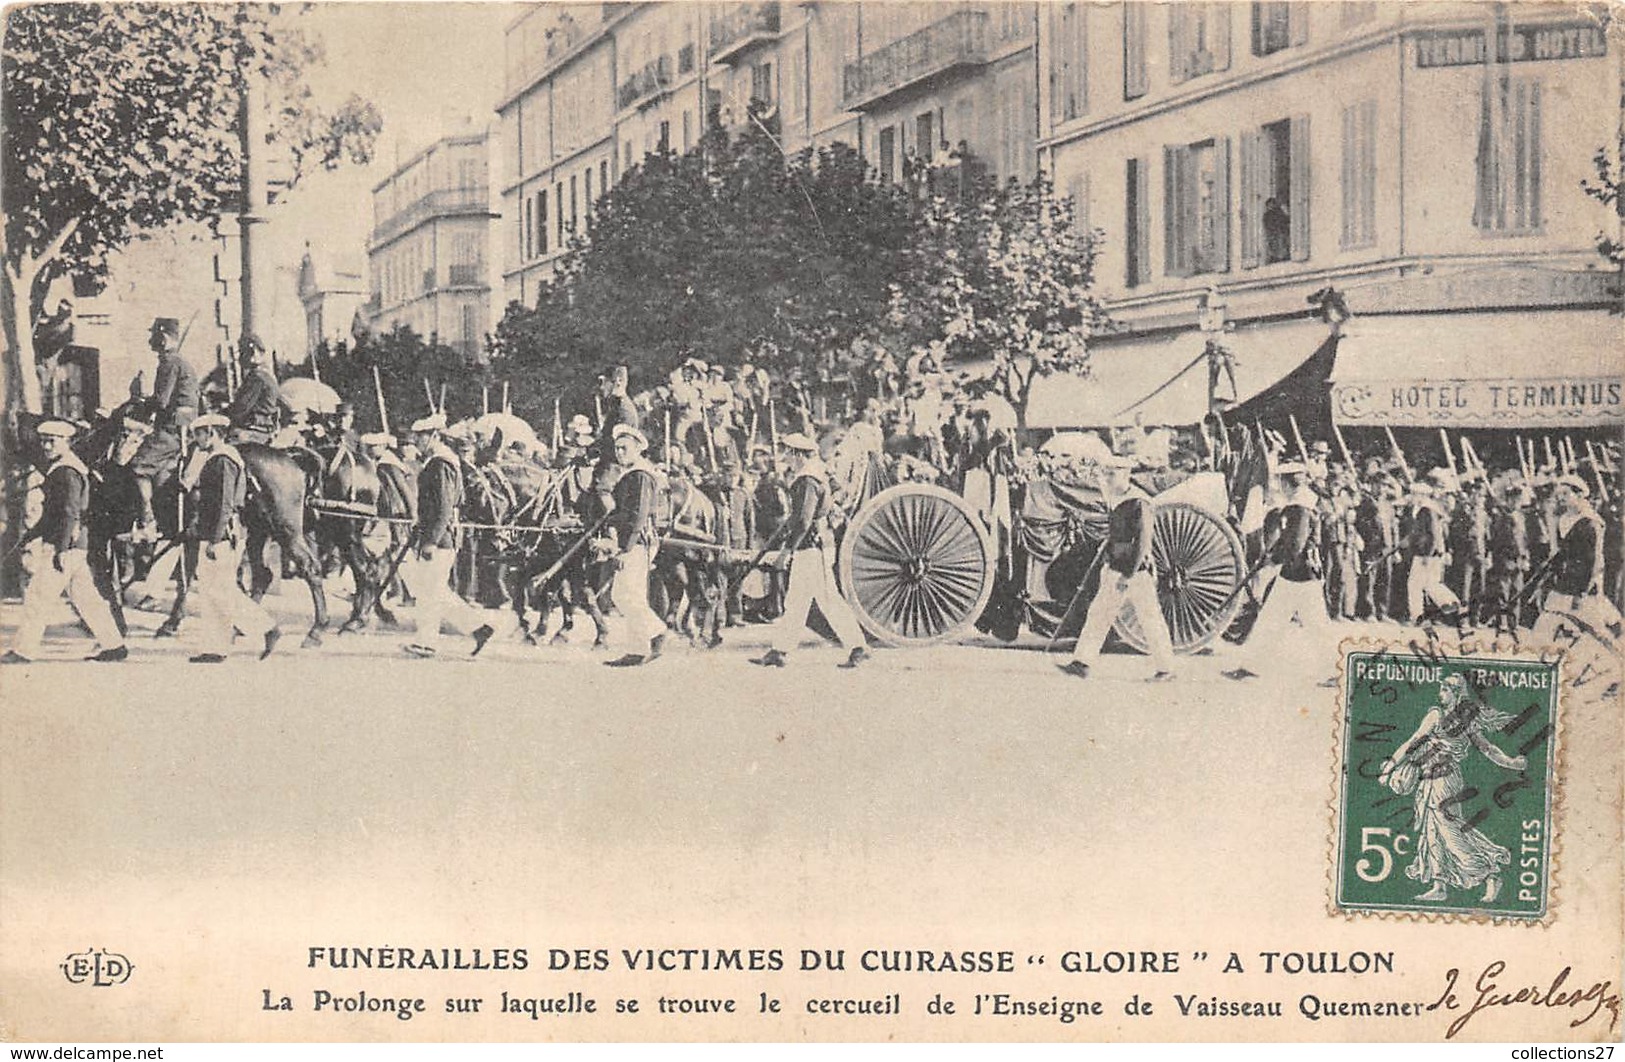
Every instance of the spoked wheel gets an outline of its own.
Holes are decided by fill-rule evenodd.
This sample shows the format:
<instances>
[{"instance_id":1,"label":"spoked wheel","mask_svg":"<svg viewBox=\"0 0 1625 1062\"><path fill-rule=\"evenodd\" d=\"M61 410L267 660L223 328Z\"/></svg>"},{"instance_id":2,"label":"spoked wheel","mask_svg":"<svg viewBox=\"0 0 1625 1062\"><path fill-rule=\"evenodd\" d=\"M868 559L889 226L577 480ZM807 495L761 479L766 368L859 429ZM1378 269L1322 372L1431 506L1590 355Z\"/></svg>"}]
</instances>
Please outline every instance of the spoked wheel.
<instances>
[{"instance_id":1,"label":"spoked wheel","mask_svg":"<svg viewBox=\"0 0 1625 1062\"><path fill-rule=\"evenodd\" d=\"M850 521L840 550L839 575L842 589L864 629L881 640L898 645L923 645L952 639L972 626L984 610L993 588L995 565L994 546L980 519L959 496L936 486L909 483L890 488L870 499Z\"/></svg>"},{"instance_id":2,"label":"spoked wheel","mask_svg":"<svg viewBox=\"0 0 1625 1062\"><path fill-rule=\"evenodd\" d=\"M1157 572L1159 603L1176 652L1191 652L1208 644L1228 627L1240 604L1239 586L1247 574L1242 542L1224 520L1199 507L1181 501L1157 506L1154 517L1153 548ZM1126 610L1114 626L1118 634L1131 646L1144 652L1149 646L1132 610Z\"/></svg>"}]
</instances>

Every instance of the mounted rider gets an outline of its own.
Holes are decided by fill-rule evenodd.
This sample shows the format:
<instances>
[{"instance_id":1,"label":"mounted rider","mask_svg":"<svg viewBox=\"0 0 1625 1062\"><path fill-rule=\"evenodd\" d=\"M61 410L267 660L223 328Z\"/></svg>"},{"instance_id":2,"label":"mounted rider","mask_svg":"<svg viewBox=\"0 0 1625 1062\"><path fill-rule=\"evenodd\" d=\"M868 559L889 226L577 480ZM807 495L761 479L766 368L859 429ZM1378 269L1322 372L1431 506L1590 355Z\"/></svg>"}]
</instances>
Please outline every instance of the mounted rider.
<instances>
[{"instance_id":1,"label":"mounted rider","mask_svg":"<svg viewBox=\"0 0 1625 1062\"><path fill-rule=\"evenodd\" d=\"M280 421L280 389L272 368L272 358L262 341L254 336L245 336L242 342L244 359L248 371L225 414L232 424L234 441L269 444L277 432Z\"/></svg>"},{"instance_id":2,"label":"mounted rider","mask_svg":"<svg viewBox=\"0 0 1625 1062\"><path fill-rule=\"evenodd\" d=\"M156 316L149 332L149 346L158 355L152 397L156 410L154 429L143 442L131 462L141 500L142 510L136 535L149 540L156 538L156 523L153 507L154 482L178 466L182 451L182 434L198 414L200 399L199 379L195 371L180 355L181 329L179 319Z\"/></svg>"}]
</instances>

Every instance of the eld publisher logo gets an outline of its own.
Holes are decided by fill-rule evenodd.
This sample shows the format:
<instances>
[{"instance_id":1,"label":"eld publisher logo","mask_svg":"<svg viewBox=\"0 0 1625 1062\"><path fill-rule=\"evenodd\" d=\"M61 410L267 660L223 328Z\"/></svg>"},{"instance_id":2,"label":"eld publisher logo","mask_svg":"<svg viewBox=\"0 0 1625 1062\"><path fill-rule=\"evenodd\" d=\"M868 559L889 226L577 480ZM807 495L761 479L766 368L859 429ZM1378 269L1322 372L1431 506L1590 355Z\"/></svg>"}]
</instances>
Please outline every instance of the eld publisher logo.
<instances>
[{"instance_id":1,"label":"eld publisher logo","mask_svg":"<svg viewBox=\"0 0 1625 1062\"><path fill-rule=\"evenodd\" d=\"M96 987L108 987L124 983L133 971L133 965L125 956L102 949L95 949L69 955L60 966L68 982L75 984L89 984Z\"/></svg>"}]
</instances>

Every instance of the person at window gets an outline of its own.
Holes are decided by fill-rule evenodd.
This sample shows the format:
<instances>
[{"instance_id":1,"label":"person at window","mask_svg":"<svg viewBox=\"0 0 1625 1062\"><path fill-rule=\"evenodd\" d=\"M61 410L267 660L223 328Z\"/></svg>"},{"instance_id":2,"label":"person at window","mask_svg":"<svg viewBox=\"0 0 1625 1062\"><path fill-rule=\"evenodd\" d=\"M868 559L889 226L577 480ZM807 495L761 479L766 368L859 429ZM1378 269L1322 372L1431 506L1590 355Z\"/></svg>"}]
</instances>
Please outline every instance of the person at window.
<instances>
[{"instance_id":1,"label":"person at window","mask_svg":"<svg viewBox=\"0 0 1625 1062\"><path fill-rule=\"evenodd\" d=\"M1278 199L1271 197L1266 200L1262 220L1263 222L1266 264L1289 260L1291 252L1291 224L1289 214L1281 205Z\"/></svg>"}]
</instances>

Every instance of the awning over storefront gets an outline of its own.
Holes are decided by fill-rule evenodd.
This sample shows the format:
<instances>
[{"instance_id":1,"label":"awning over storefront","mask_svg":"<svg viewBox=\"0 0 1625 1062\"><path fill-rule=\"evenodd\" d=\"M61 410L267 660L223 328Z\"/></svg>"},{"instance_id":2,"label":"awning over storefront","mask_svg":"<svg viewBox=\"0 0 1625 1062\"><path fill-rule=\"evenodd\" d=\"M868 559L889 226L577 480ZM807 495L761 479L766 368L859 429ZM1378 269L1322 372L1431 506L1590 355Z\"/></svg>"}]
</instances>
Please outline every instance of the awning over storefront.
<instances>
[{"instance_id":1,"label":"awning over storefront","mask_svg":"<svg viewBox=\"0 0 1625 1062\"><path fill-rule=\"evenodd\" d=\"M1108 427L1132 424L1138 419L1145 425L1192 425L1208 413L1209 368L1204 354L1207 336L1195 330L1172 337L1099 341L1093 349L1090 376L1057 375L1040 379L1033 387L1026 423L1033 428ZM1224 336L1224 344L1233 356L1235 392L1232 397L1228 375L1220 376L1218 396L1239 405L1270 388L1311 358L1328 338L1328 325L1317 319L1242 325Z\"/></svg>"},{"instance_id":2,"label":"awning over storefront","mask_svg":"<svg viewBox=\"0 0 1625 1062\"><path fill-rule=\"evenodd\" d=\"M1333 372L1331 412L1339 424L1355 427L1554 428L1625 424L1625 321L1602 310L1356 317L1345 325Z\"/></svg>"}]
</instances>

